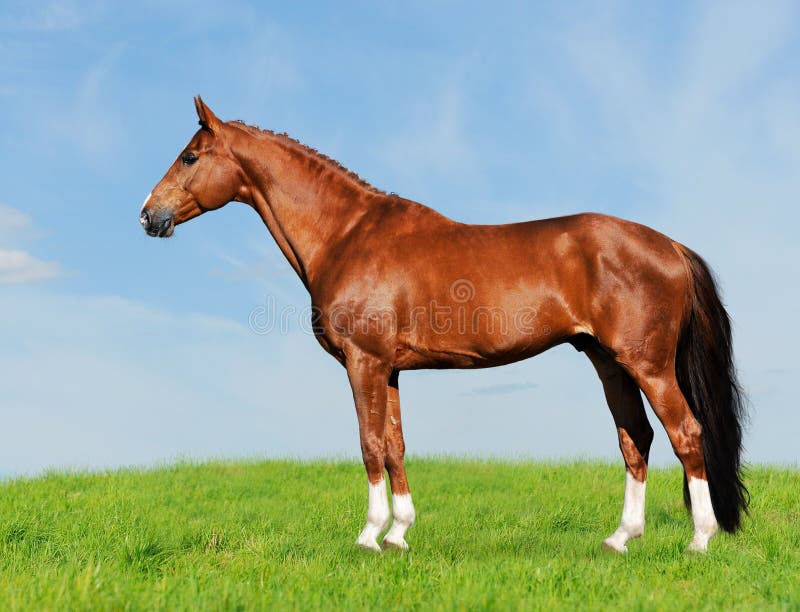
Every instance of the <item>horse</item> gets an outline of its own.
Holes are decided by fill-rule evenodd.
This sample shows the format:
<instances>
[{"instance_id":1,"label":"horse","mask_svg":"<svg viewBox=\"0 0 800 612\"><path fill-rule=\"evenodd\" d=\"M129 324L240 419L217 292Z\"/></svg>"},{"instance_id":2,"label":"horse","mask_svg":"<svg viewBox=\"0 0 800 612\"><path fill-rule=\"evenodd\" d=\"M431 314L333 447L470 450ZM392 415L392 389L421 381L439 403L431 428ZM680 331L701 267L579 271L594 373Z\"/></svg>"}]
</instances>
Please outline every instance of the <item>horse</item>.
<instances>
[{"instance_id":1,"label":"horse","mask_svg":"<svg viewBox=\"0 0 800 612\"><path fill-rule=\"evenodd\" d=\"M472 225L454 221L419 203L377 189L334 160L287 136L234 121L222 122L198 95L194 100L200 127L143 203L139 220L148 236L171 237L176 226L233 201L245 203L256 211L311 297L313 333L322 347L344 366L352 390L368 487L368 511L356 545L368 550L409 549L405 537L416 516L404 465L405 448L400 407L399 374L402 370L493 367L528 358L567 342L586 355L600 377L626 469L623 509L619 526L602 544L611 551L626 553L628 540L644 535L646 478L653 431L644 409L641 390L664 428L684 472L684 498L695 528L687 551L705 552L718 528L735 533L750 500L742 475L742 431L746 405L734 365L730 321L708 264L692 250L647 226L594 212L504 225ZM392 505L388 503L384 473L389 475Z\"/></svg>"}]
</instances>

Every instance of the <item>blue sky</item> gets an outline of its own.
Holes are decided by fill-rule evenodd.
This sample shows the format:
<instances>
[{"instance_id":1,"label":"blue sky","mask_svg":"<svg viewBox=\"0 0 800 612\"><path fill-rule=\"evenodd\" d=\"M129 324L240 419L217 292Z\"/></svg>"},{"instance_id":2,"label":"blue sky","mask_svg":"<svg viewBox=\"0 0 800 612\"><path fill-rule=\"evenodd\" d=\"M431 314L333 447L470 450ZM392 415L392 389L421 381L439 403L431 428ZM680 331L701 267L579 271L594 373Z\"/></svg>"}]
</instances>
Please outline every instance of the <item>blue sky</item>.
<instances>
[{"instance_id":1,"label":"blue sky","mask_svg":"<svg viewBox=\"0 0 800 612\"><path fill-rule=\"evenodd\" d=\"M800 12L794 3L553 3L488 5L449 2L389 3L102 3L0 3L0 162L0 366L0 474L36 472L49 466L94 467L151 463L180 456L355 455L358 451L357 426L344 371L304 331L296 316L287 333L255 334L249 326L250 313L269 302L302 309L309 299L254 212L237 203L180 227L171 241L149 240L137 225L141 202L197 128L191 97L199 92L218 115L286 132L326 153L381 188L417 200L465 222L497 223L594 210L653 225L703 254L717 271L734 322L740 371L754 406L746 441L750 461L799 462L800 417L793 385L798 379L797 285L800 146ZM486 371L405 373L400 377L408 450L544 457L585 456L617 458L615 432L597 380L586 358L564 347L520 364ZM663 431L658 425L653 461L674 462Z\"/></svg>"}]
</instances>

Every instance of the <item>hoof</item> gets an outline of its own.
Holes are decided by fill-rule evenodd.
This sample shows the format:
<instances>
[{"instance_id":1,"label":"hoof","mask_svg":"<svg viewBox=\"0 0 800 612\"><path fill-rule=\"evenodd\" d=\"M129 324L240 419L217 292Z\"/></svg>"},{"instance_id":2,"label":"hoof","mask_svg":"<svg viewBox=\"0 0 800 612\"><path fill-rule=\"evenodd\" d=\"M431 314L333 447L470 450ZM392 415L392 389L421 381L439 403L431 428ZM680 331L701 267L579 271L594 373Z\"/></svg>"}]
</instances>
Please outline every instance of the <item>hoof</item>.
<instances>
[{"instance_id":1,"label":"hoof","mask_svg":"<svg viewBox=\"0 0 800 612\"><path fill-rule=\"evenodd\" d=\"M689 544L686 550L687 553L692 554L699 554L703 555L707 554L708 550L707 542L698 542L694 540Z\"/></svg>"},{"instance_id":2,"label":"hoof","mask_svg":"<svg viewBox=\"0 0 800 612\"><path fill-rule=\"evenodd\" d=\"M385 537L382 542L381 546L383 550L387 550L408 551L410 547L403 537L398 541L393 540Z\"/></svg>"},{"instance_id":3,"label":"hoof","mask_svg":"<svg viewBox=\"0 0 800 612\"><path fill-rule=\"evenodd\" d=\"M603 541L602 546L607 550L617 553L623 554L629 552L626 543L630 536L625 532L620 529Z\"/></svg>"},{"instance_id":4,"label":"hoof","mask_svg":"<svg viewBox=\"0 0 800 612\"><path fill-rule=\"evenodd\" d=\"M356 542L356 543L361 550L367 550L371 552L375 552L378 553L383 552L377 542L374 540L371 542L364 542L360 541Z\"/></svg>"},{"instance_id":5,"label":"hoof","mask_svg":"<svg viewBox=\"0 0 800 612\"><path fill-rule=\"evenodd\" d=\"M709 542L716 532L716 528L710 531L696 531L690 544L686 549L688 553L698 553L703 554L707 553Z\"/></svg>"},{"instance_id":6,"label":"hoof","mask_svg":"<svg viewBox=\"0 0 800 612\"><path fill-rule=\"evenodd\" d=\"M362 549L362 550L380 553L383 552L381 548L374 539L372 541L359 539L356 543L358 547Z\"/></svg>"},{"instance_id":7,"label":"hoof","mask_svg":"<svg viewBox=\"0 0 800 612\"><path fill-rule=\"evenodd\" d=\"M618 554L627 554L628 550L627 546L623 544L621 545L615 541L610 538L603 541L602 546L604 549Z\"/></svg>"}]
</instances>

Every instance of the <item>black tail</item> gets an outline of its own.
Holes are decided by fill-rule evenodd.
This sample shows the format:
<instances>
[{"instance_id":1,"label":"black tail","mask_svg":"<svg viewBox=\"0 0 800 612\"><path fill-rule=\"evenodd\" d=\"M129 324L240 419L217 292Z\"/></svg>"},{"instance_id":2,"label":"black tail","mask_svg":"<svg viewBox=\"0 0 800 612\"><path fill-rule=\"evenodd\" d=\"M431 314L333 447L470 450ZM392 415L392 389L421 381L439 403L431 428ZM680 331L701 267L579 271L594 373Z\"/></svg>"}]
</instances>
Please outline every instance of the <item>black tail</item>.
<instances>
[{"instance_id":1,"label":"black tail","mask_svg":"<svg viewBox=\"0 0 800 612\"><path fill-rule=\"evenodd\" d=\"M720 299L711 270L701 256L680 245L691 275L691 309L678 344L676 359L676 374L679 385L695 417L702 426L703 449L712 505L719 525L728 532L735 532L740 526L742 511L746 512L749 502L749 494L742 481L742 432L746 401L738 382L733 357L730 319ZM684 480L684 497L688 504L688 491Z\"/></svg>"}]
</instances>

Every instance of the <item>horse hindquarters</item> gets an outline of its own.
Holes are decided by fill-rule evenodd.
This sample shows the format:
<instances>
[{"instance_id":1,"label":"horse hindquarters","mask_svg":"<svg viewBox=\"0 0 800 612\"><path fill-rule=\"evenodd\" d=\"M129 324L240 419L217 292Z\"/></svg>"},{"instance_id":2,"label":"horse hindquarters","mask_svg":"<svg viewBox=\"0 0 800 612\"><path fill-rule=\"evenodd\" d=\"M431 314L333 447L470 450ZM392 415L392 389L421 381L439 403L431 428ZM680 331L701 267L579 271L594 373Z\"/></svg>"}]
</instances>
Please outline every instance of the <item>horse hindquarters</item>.
<instances>
[{"instance_id":1,"label":"horse hindquarters","mask_svg":"<svg viewBox=\"0 0 800 612\"><path fill-rule=\"evenodd\" d=\"M739 528L741 513L747 507L747 493L740 476L741 435L743 403L733 364L729 317L721 302L710 270L700 257L684 247L675 244L687 271L688 302L682 312L677 339L671 334L675 326L661 320L639 320L642 329L649 328L648 342L615 347L615 358L630 374L644 393L667 433L675 453L684 467L695 531L690 550L705 551L719 524L728 532ZM667 362L663 355L672 356Z\"/></svg>"}]
</instances>

